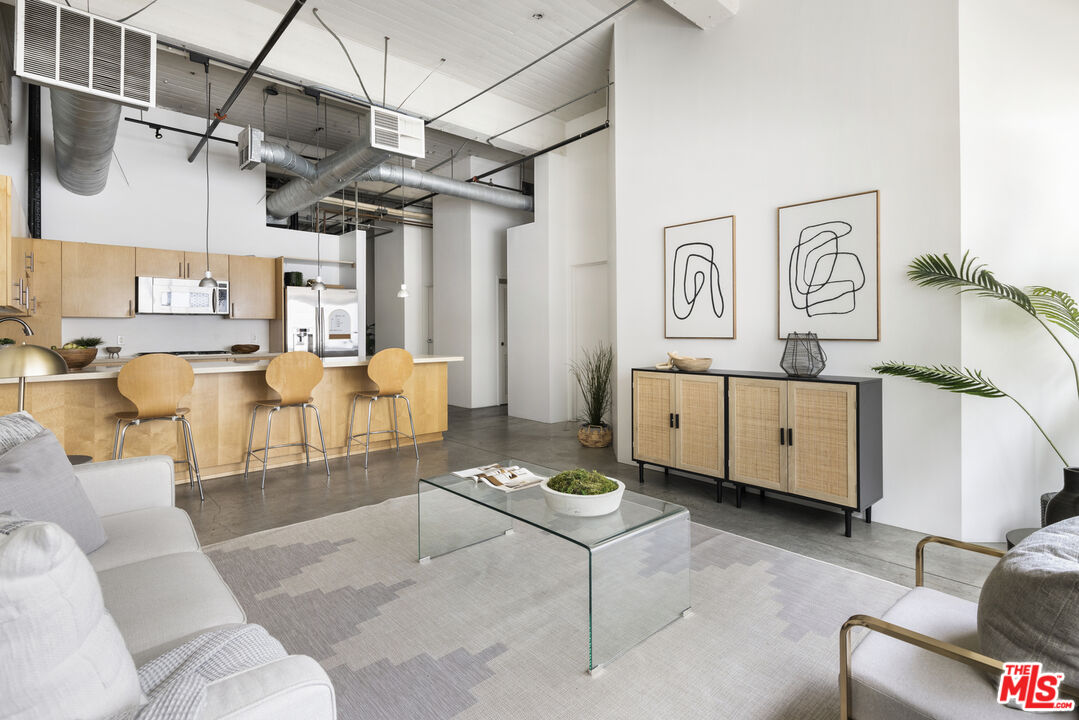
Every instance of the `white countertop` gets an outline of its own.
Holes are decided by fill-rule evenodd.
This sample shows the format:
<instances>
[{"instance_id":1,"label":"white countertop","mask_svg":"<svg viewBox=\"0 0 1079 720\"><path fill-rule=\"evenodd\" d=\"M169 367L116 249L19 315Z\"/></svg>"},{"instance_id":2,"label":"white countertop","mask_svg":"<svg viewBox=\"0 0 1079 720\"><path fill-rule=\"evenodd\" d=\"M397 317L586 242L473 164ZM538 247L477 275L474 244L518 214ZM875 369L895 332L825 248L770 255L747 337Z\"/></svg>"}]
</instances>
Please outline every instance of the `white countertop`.
<instances>
[{"instance_id":1,"label":"white countertop","mask_svg":"<svg viewBox=\"0 0 1079 720\"><path fill-rule=\"evenodd\" d=\"M264 371L270 361L281 353L260 353L245 355L227 354L186 357L191 363L195 375L206 374ZM50 382L116 378L123 364L133 359L129 357L95 362L85 368L60 375L27 378L27 382ZM369 365L370 356L366 357L331 357L323 358L323 367L357 367ZM463 361L463 357L457 356L418 355L413 357L415 364L445 363ZM17 383L19 378L0 378L0 384Z\"/></svg>"}]
</instances>

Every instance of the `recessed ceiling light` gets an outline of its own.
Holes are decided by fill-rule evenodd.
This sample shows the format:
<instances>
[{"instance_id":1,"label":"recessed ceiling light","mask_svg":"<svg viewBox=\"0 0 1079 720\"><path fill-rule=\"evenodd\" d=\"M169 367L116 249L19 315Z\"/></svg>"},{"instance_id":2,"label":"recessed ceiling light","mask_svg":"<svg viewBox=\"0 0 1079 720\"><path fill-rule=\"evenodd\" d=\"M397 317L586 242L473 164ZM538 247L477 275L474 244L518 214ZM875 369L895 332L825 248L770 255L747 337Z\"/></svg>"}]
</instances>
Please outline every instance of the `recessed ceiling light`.
<instances>
[{"instance_id":1,"label":"recessed ceiling light","mask_svg":"<svg viewBox=\"0 0 1079 720\"><path fill-rule=\"evenodd\" d=\"M544 13L540 12L536 12L531 15L531 18L535 20L542 20L544 17Z\"/></svg>"}]
</instances>

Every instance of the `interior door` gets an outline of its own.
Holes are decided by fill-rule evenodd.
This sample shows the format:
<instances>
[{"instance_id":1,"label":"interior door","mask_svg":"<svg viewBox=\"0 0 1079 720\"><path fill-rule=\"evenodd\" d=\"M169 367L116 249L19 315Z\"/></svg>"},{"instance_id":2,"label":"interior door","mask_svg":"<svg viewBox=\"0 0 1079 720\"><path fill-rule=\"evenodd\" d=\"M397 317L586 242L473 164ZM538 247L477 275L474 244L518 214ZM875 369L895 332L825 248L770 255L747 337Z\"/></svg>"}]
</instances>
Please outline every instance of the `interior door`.
<instances>
[{"instance_id":1,"label":"interior door","mask_svg":"<svg viewBox=\"0 0 1079 720\"><path fill-rule=\"evenodd\" d=\"M635 460L667 466L674 466L675 453L673 420L676 376L672 373L650 372L633 372L634 447L633 456Z\"/></svg>"},{"instance_id":2,"label":"interior door","mask_svg":"<svg viewBox=\"0 0 1079 720\"><path fill-rule=\"evenodd\" d=\"M508 339L507 316L507 279L499 279L498 292L498 367L499 378L498 395L500 405L508 404L508 352L507 343Z\"/></svg>"},{"instance_id":3,"label":"interior door","mask_svg":"<svg viewBox=\"0 0 1079 720\"><path fill-rule=\"evenodd\" d=\"M853 385L823 383L789 382L788 387L788 425L791 429L791 442L788 448L788 487L790 492L803 496L853 507L857 506L857 388Z\"/></svg>"},{"instance_id":4,"label":"interior door","mask_svg":"<svg viewBox=\"0 0 1079 720\"><path fill-rule=\"evenodd\" d=\"M787 451L786 436L787 398L786 381L740 378L731 378L729 382L730 422L729 444L730 456L730 480L764 488L787 491Z\"/></svg>"},{"instance_id":5,"label":"interior door","mask_svg":"<svg viewBox=\"0 0 1079 720\"><path fill-rule=\"evenodd\" d=\"M719 477L725 477L724 433L725 429L724 396L724 378L720 376L704 375L678 375L676 380L677 400L675 405L677 414L676 425L677 467L693 472Z\"/></svg>"}]
</instances>

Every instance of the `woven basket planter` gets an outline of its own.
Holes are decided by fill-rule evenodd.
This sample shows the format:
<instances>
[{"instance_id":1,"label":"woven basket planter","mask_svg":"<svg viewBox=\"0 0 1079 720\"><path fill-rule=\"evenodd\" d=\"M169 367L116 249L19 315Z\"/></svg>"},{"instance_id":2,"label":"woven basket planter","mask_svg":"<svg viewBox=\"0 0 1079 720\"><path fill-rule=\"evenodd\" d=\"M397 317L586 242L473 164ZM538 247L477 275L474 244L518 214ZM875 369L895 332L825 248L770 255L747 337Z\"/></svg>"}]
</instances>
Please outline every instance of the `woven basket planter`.
<instances>
[{"instance_id":1,"label":"woven basket planter","mask_svg":"<svg viewBox=\"0 0 1079 720\"><path fill-rule=\"evenodd\" d=\"M612 441L612 432L610 427L606 425L582 425L579 429L577 434L579 441L583 446L593 448L601 448L608 447Z\"/></svg>"}]
</instances>

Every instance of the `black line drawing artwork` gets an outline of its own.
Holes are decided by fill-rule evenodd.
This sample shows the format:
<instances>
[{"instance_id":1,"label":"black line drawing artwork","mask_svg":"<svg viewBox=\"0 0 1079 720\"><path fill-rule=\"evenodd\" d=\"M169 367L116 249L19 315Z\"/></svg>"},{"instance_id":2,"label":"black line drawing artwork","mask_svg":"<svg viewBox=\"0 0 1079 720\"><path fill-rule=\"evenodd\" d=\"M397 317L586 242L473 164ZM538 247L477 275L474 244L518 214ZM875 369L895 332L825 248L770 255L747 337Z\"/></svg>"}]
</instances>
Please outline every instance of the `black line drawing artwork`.
<instances>
[{"instance_id":1,"label":"black line drawing artwork","mask_svg":"<svg viewBox=\"0 0 1079 720\"><path fill-rule=\"evenodd\" d=\"M841 220L806 226L800 233L789 258L789 294L794 308L805 311L807 317L852 314L857 308L857 293L865 286L866 278L861 260L856 253L840 251L839 240L852 232L852 225Z\"/></svg>"},{"instance_id":2,"label":"black line drawing artwork","mask_svg":"<svg viewBox=\"0 0 1079 720\"><path fill-rule=\"evenodd\" d=\"M716 318L723 318L726 308L725 301L720 283L720 271L715 261L715 248L710 244L698 242L680 244L675 250L672 268L672 310L675 317L680 320L685 320L695 311L700 294L707 290L712 312Z\"/></svg>"}]
</instances>

